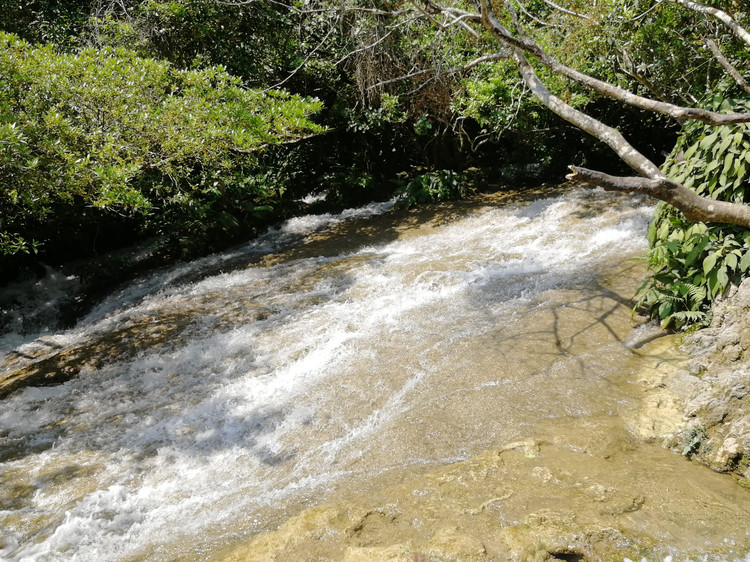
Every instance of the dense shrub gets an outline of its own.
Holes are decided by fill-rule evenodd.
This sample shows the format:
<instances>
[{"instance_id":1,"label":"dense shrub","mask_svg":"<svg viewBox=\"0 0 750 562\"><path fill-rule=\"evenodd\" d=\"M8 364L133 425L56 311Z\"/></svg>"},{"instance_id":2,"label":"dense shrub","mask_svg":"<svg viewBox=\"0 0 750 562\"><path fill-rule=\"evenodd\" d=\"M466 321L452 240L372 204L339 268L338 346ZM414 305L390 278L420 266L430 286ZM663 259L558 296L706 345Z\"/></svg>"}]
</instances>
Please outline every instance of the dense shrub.
<instances>
[{"instance_id":1,"label":"dense shrub","mask_svg":"<svg viewBox=\"0 0 750 562\"><path fill-rule=\"evenodd\" d=\"M710 320L711 303L726 291L732 282L739 282L750 270L750 230L732 225L692 223L672 207L660 203L648 235L650 247L648 258L651 274L638 291L638 305L646 307L663 325L680 329L707 324ZM741 203L750 202L750 127L746 124L714 128L697 123L692 123L687 126L662 170L671 178L712 199ZM750 111L750 101L717 99L712 104L715 109Z\"/></svg>"},{"instance_id":2,"label":"dense shrub","mask_svg":"<svg viewBox=\"0 0 750 562\"><path fill-rule=\"evenodd\" d=\"M256 154L266 146L296 139L322 130L307 118L321 106L318 102L277 91L255 93L242 88L239 81L219 66L189 71L174 69L169 63L141 57L124 48L86 49L74 54L58 54L51 46L36 47L9 34L0 34L0 255L27 252L46 241L45 232L54 231L58 237L83 226L89 216L130 217L142 229L161 234L183 234L217 227L230 228L247 215L267 206L278 194L278 187L256 180ZM61 228L49 229L57 220L66 223Z\"/></svg>"},{"instance_id":3,"label":"dense shrub","mask_svg":"<svg viewBox=\"0 0 750 562\"><path fill-rule=\"evenodd\" d=\"M475 191L467 176L450 170L437 170L417 175L410 179L402 189L397 192L400 198L397 204L403 208L410 208L422 204L453 200L464 198Z\"/></svg>"}]
</instances>

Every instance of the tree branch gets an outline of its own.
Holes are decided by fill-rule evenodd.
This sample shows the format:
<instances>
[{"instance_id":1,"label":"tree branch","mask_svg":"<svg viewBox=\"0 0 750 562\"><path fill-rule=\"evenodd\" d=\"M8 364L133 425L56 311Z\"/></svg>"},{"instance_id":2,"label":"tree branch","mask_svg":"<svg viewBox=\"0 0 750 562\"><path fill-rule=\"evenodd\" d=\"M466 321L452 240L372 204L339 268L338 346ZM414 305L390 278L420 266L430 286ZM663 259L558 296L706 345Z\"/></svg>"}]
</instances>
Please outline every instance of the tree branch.
<instances>
[{"instance_id":1,"label":"tree branch","mask_svg":"<svg viewBox=\"0 0 750 562\"><path fill-rule=\"evenodd\" d=\"M712 7L699 4L690 0L667 0L674 3L679 4L697 12L709 14L722 22L726 25L739 37L750 46L750 32L741 26L728 14L722 10Z\"/></svg>"},{"instance_id":2,"label":"tree branch","mask_svg":"<svg viewBox=\"0 0 750 562\"><path fill-rule=\"evenodd\" d=\"M557 10L563 13L576 17L590 21L593 21L592 18L584 14L579 13L565 8L556 4L550 0L543 0L544 3Z\"/></svg>"},{"instance_id":3,"label":"tree branch","mask_svg":"<svg viewBox=\"0 0 750 562\"><path fill-rule=\"evenodd\" d=\"M750 206L714 200L700 196L690 189L667 178L654 163L630 145L620 132L590 116L579 111L552 95L537 75L521 49L513 46L511 54L525 83L534 96L557 115L611 147L618 156L642 177L618 177L591 170L571 166L572 173L566 177L574 183L594 183L610 190L633 191L649 195L676 207L691 221L728 223L750 228ZM489 6L489 0L481 0L482 20L485 27L494 34L507 34L507 30L499 22Z\"/></svg>"},{"instance_id":4,"label":"tree branch","mask_svg":"<svg viewBox=\"0 0 750 562\"><path fill-rule=\"evenodd\" d=\"M539 19L532 14L525 8L520 0L514 0L514 1L523 14L530 19L535 22L541 25L549 27L557 27L559 28L563 27L562 25L545 22Z\"/></svg>"},{"instance_id":5,"label":"tree branch","mask_svg":"<svg viewBox=\"0 0 750 562\"><path fill-rule=\"evenodd\" d=\"M622 48L617 48L620 56L618 58L618 69L624 74L632 78L650 92L653 97L666 103L669 103L665 94L657 89L648 79L639 72L626 50Z\"/></svg>"},{"instance_id":6,"label":"tree branch","mask_svg":"<svg viewBox=\"0 0 750 562\"><path fill-rule=\"evenodd\" d=\"M627 177L614 176L585 168L570 166L571 172L565 177L574 184L591 184L599 186L606 190L615 191L635 192L647 195L668 203L682 212L688 220L695 222L714 222L731 224L749 228L750 224L750 206L714 200L701 196L684 186L664 177L659 178Z\"/></svg>"},{"instance_id":7,"label":"tree branch","mask_svg":"<svg viewBox=\"0 0 750 562\"><path fill-rule=\"evenodd\" d=\"M572 107L559 98L551 94L535 72L523 53L518 49L512 49L512 56L525 83L535 97L549 109L565 120L610 146L621 159L639 174L646 177L657 178L663 177L658 167L630 144L617 129L606 125L598 120Z\"/></svg>"},{"instance_id":8,"label":"tree branch","mask_svg":"<svg viewBox=\"0 0 750 562\"><path fill-rule=\"evenodd\" d=\"M536 57L543 64L556 73L594 90L606 96L638 108L670 116L678 120L694 119L715 126L750 122L750 113L733 113L723 114L699 108L688 108L639 96L619 87L595 78L565 65L544 51L542 47L527 37L517 37L501 24L489 6L487 0L480 0L482 7L482 20L486 29L503 42Z\"/></svg>"},{"instance_id":9,"label":"tree branch","mask_svg":"<svg viewBox=\"0 0 750 562\"><path fill-rule=\"evenodd\" d=\"M731 77L750 95L750 85L734 66L725 57L717 44L712 39L707 38L703 40L709 48L716 59Z\"/></svg>"}]
</instances>

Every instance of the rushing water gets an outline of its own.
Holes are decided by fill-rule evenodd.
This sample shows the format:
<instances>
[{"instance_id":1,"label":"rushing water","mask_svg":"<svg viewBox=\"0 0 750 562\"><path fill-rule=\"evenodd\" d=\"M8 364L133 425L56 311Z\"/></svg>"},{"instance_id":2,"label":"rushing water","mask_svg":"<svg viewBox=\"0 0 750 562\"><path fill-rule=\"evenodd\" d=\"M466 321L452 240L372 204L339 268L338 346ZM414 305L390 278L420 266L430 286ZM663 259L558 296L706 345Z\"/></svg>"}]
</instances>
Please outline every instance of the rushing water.
<instances>
[{"instance_id":1,"label":"rushing water","mask_svg":"<svg viewBox=\"0 0 750 562\"><path fill-rule=\"evenodd\" d=\"M417 213L376 216L388 206L377 206L344 215L297 218L246 247L141 279L106 300L73 330L46 335L6 353L0 374L43 364L46 370L74 369L78 375L63 385L29 388L14 393L0 404L0 560L192 560L276 526L284 519L347 490L365 490L390 474L419 474L531 436L561 443L555 432L612 433L611 426L594 426L592 420L617 420L636 414L639 385L627 378L639 368L628 343L627 299L643 267L626 260L642 253L650 208L640 200L596 192L577 191L528 203L502 204L492 200L444 207L428 218ZM720 537L710 528L684 531L713 549L713 541L748 541L735 520ZM746 516L750 499L726 478L710 483ZM675 534L684 522L663 522L665 541L683 545ZM662 522L632 522L657 538Z\"/></svg>"}]
</instances>

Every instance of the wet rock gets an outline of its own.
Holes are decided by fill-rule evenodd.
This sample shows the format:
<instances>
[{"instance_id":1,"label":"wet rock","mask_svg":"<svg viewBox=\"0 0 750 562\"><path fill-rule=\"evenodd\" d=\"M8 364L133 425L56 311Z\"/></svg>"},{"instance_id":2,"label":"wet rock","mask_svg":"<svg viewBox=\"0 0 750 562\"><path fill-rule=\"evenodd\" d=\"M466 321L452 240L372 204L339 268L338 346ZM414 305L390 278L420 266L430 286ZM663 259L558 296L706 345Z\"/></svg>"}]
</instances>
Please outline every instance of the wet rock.
<instances>
[{"instance_id":1,"label":"wet rock","mask_svg":"<svg viewBox=\"0 0 750 562\"><path fill-rule=\"evenodd\" d=\"M686 557L707 552L724 552L726 536L742 537L745 529L737 496L745 491L733 486L727 498L712 493L706 481L723 479L717 474L681 461L663 449L634 442L636 449L623 458L600 457L602 447L572 447L569 443L551 444L542 439L516 442L465 461L437 468L432 472L405 478L399 474L384 474L384 481L368 492L346 496L346 500L332 506L311 508L284 523L279 529L255 536L250 542L215 558L226 561L295 561L299 560L433 562L575 561L663 559L671 552L681 552ZM656 456L666 463L680 463L669 469L650 472L641 465L648 456ZM672 492L665 497L660 478L668 479ZM649 532L648 521L658 522L658 533ZM731 440L724 449L729 456L735 449ZM633 472L632 462L637 464L635 480L624 476ZM701 478L701 485L692 479L691 473ZM715 505L720 508L706 511L706 505ZM664 550L665 542L674 550ZM740 534L732 526L743 529Z\"/></svg>"},{"instance_id":2,"label":"wet rock","mask_svg":"<svg viewBox=\"0 0 750 562\"><path fill-rule=\"evenodd\" d=\"M423 555L413 554L411 550L407 545L399 544L386 547L348 547L343 555L342 562L379 562L409 560L413 560L421 562L428 562L430 559Z\"/></svg>"},{"instance_id":3,"label":"wet rock","mask_svg":"<svg viewBox=\"0 0 750 562\"><path fill-rule=\"evenodd\" d=\"M484 545L481 540L466 532L462 532L456 527L452 526L439 529L435 535L427 544L425 550L428 556L431 552L458 560L484 560L487 553Z\"/></svg>"}]
</instances>

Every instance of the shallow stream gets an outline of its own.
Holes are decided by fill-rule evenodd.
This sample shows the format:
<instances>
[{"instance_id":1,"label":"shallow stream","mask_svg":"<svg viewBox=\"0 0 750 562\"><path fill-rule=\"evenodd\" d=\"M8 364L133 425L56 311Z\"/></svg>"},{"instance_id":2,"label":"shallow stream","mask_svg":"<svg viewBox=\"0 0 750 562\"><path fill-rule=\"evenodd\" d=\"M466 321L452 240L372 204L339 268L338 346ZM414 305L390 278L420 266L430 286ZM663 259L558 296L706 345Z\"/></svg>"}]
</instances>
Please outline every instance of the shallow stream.
<instances>
[{"instance_id":1,"label":"shallow stream","mask_svg":"<svg viewBox=\"0 0 750 562\"><path fill-rule=\"evenodd\" d=\"M0 361L0 377L35 370L76 374L66 384L19 389L0 402L0 560L8 560L280 560L578 560L671 559L750 560L750 490L643 439L672 429L678 418L651 419L642 408L650 397L649 374L679 361L667 345L651 342L649 327L632 328L629 301L646 268L632 259L642 254L651 207L641 200L594 191L574 191L521 202L498 196L413 212L386 212L387 204L336 216L302 217L246 247L143 278L115 293L70 331L47 334L6 353Z\"/></svg>"}]
</instances>

